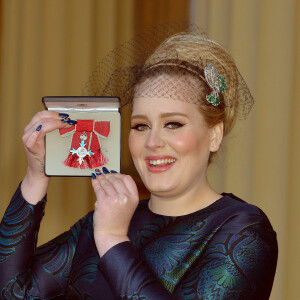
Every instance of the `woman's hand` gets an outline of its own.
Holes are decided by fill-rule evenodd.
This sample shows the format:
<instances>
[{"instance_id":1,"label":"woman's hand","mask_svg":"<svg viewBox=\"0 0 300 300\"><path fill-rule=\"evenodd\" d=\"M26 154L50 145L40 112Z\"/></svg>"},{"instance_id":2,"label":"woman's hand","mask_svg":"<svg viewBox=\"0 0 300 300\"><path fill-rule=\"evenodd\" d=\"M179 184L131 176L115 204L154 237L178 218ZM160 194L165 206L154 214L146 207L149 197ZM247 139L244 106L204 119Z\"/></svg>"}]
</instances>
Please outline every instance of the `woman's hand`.
<instances>
[{"instance_id":1,"label":"woman's hand","mask_svg":"<svg viewBox=\"0 0 300 300\"><path fill-rule=\"evenodd\" d=\"M70 121L67 114L61 114L51 111L43 111L36 114L25 128L22 140L24 145L28 163L27 172L22 182L21 189L23 197L31 204L35 204L45 196L49 182L49 177L45 175L44 171L45 149L45 145L44 138L47 133L60 128L67 128L71 126Z\"/></svg>"},{"instance_id":2,"label":"woman's hand","mask_svg":"<svg viewBox=\"0 0 300 300\"><path fill-rule=\"evenodd\" d=\"M93 218L94 226L94 237L99 254L101 256L112 247L117 244L124 241L129 241L127 235L130 222L139 201L137 187L131 176L128 175L108 173L110 174L104 174L97 176L93 175L92 185L94 189L97 199ZM108 172L106 168L103 168L104 173Z\"/></svg>"}]
</instances>

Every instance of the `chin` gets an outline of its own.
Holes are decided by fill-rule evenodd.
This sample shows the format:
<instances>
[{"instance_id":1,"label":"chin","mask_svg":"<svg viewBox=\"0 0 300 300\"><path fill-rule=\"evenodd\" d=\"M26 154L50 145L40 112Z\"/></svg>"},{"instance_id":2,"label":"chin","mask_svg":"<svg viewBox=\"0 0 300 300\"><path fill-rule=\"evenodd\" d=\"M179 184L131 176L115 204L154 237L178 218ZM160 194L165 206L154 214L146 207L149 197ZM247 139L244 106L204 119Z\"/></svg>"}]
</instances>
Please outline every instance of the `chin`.
<instances>
[{"instance_id":1,"label":"chin","mask_svg":"<svg viewBox=\"0 0 300 300\"><path fill-rule=\"evenodd\" d=\"M145 182L145 185L148 190L151 194L160 195L162 196L170 193L175 190L175 185L169 182L167 183L160 182L158 183L149 183Z\"/></svg>"},{"instance_id":2,"label":"chin","mask_svg":"<svg viewBox=\"0 0 300 300\"><path fill-rule=\"evenodd\" d=\"M150 193L159 196L166 196L174 192L180 183L180 179L170 170L168 172L156 173L150 173L147 169L143 168L137 168L137 165L136 168L145 186Z\"/></svg>"}]
</instances>

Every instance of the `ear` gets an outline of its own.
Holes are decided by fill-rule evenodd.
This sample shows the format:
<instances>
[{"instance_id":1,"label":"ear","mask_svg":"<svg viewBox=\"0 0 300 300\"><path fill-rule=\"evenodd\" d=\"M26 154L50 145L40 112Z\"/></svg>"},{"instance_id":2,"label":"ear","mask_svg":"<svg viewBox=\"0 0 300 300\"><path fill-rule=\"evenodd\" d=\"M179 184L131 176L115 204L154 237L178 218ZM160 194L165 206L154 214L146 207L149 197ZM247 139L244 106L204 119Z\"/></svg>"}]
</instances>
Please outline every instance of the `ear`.
<instances>
[{"instance_id":1,"label":"ear","mask_svg":"<svg viewBox=\"0 0 300 300\"><path fill-rule=\"evenodd\" d=\"M209 150L212 152L216 152L219 148L221 144L223 137L223 131L224 127L223 122L221 122L214 126L215 127L210 128L210 145Z\"/></svg>"}]
</instances>

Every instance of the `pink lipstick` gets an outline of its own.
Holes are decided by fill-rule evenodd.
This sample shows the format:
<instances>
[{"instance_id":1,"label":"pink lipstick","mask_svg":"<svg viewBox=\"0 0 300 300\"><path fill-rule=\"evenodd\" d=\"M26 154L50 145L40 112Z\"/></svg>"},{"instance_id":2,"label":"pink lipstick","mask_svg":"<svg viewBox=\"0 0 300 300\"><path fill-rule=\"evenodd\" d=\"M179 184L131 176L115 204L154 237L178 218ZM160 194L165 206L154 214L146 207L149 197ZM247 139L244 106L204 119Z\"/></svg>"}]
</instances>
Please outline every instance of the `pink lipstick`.
<instances>
[{"instance_id":1,"label":"pink lipstick","mask_svg":"<svg viewBox=\"0 0 300 300\"><path fill-rule=\"evenodd\" d=\"M170 156L161 155L159 156L149 156L145 157L145 159L148 170L149 171L153 173L159 173L164 172L168 170L173 166L176 161L176 159L175 158Z\"/></svg>"}]
</instances>

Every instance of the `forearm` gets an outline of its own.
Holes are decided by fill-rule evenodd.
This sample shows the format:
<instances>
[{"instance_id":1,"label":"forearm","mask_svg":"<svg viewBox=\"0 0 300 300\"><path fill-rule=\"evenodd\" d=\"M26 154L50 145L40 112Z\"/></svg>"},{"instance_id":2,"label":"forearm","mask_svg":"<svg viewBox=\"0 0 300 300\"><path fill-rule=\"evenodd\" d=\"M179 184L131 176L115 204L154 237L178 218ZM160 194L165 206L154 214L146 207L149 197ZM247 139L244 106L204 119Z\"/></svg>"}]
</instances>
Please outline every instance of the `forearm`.
<instances>
[{"instance_id":1,"label":"forearm","mask_svg":"<svg viewBox=\"0 0 300 300\"><path fill-rule=\"evenodd\" d=\"M167 300L176 299L175 296L168 292L151 272L147 264L139 255L138 251L136 250L131 242L124 242L118 244L110 249L100 260L99 268L101 269L111 286L117 298L126 299L144 299Z\"/></svg>"},{"instance_id":2,"label":"forearm","mask_svg":"<svg viewBox=\"0 0 300 300\"><path fill-rule=\"evenodd\" d=\"M44 174L42 174L34 175L32 171L29 168L21 184L21 191L24 198L27 202L33 205L35 205L44 198L47 192L48 187L50 179L49 177Z\"/></svg>"},{"instance_id":3,"label":"forearm","mask_svg":"<svg viewBox=\"0 0 300 300\"><path fill-rule=\"evenodd\" d=\"M129 241L129 239L127 236L119 235L96 235L95 233L94 237L95 243L100 257L101 257L109 250L116 245L123 242Z\"/></svg>"},{"instance_id":4,"label":"forearm","mask_svg":"<svg viewBox=\"0 0 300 300\"><path fill-rule=\"evenodd\" d=\"M0 290L7 285L9 281L16 279L16 276L27 272L31 267L36 246L37 240L37 234L44 210L46 200L44 199L34 206L25 201L21 193L20 187L19 187L12 199L10 204L5 213L2 221L0 225Z\"/></svg>"},{"instance_id":5,"label":"forearm","mask_svg":"<svg viewBox=\"0 0 300 300\"><path fill-rule=\"evenodd\" d=\"M196 294L202 299L211 297L216 290L220 291L220 299L245 299L259 297L262 299L268 299L272 284L275 271L277 255L276 237L271 233L267 233L255 236L251 230L249 234L221 234L217 236L216 241L213 239L199 261L191 267L190 271L182 278L174 291L169 292L167 283L164 276L156 276L151 270L147 262L131 242L122 242L109 249L100 259L99 267L110 284L116 298L127 299L167 300L172 299L182 299L193 298ZM227 252L224 248L215 245L236 246L235 253L236 264L241 267L236 269L232 261L231 254L233 250ZM224 242L229 239L240 243L238 244L230 242L228 245ZM249 258L253 259L253 263L249 264ZM157 264L162 263L158 259ZM234 282L234 284L227 284L230 282ZM170 279L176 279L171 276Z\"/></svg>"}]
</instances>

